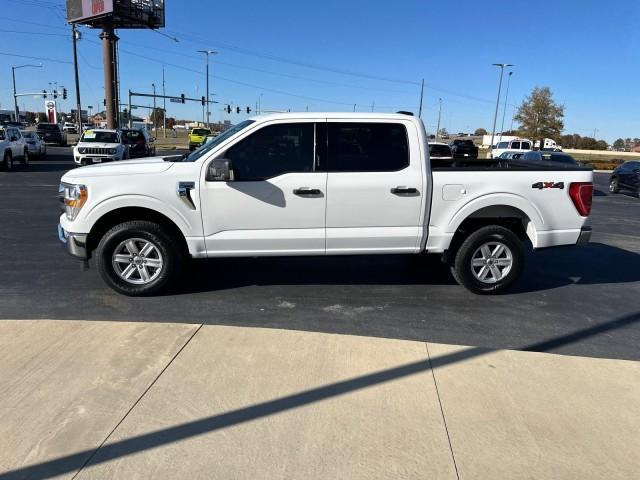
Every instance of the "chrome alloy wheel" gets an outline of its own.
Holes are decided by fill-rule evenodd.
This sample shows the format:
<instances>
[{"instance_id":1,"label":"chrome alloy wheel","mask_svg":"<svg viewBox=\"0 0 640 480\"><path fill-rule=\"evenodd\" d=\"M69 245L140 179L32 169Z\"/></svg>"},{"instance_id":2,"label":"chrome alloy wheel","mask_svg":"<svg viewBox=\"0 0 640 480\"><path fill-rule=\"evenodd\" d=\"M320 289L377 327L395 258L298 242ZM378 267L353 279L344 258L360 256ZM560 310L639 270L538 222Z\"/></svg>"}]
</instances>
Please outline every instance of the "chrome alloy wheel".
<instances>
[{"instance_id":1,"label":"chrome alloy wheel","mask_svg":"<svg viewBox=\"0 0 640 480\"><path fill-rule=\"evenodd\" d=\"M487 284L492 284L501 280L507 276L511 270L513 265L513 256L511 251L505 244L496 241L493 241L482 244L474 253L471 260L471 270L475 278L480 281Z\"/></svg>"},{"instance_id":2,"label":"chrome alloy wheel","mask_svg":"<svg viewBox=\"0 0 640 480\"><path fill-rule=\"evenodd\" d=\"M112 264L115 271L123 280L131 284L140 285L144 285L149 283L156 279L161 272L163 267L163 259L159 249L156 245L146 239L136 238L130 238L119 243L112 256Z\"/></svg>"}]
</instances>

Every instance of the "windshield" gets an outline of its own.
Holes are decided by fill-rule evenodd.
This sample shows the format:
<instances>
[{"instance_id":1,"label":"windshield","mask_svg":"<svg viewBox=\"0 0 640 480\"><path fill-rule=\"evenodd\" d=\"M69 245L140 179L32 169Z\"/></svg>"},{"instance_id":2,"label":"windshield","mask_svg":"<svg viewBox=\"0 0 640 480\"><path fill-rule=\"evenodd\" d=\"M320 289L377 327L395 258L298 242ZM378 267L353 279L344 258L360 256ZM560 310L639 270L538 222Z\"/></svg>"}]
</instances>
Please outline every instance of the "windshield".
<instances>
[{"instance_id":1,"label":"windshield","mask_svg":"<svg viewBox=\"0 0 640 480\"><path fill-rule=\"evenodd\" d=\"M91 143L119 143L119 138L117 132L93 131L86 131L82 136L80 142Z\"/></svg>"},{"instance_id":2,"label":"windshield","mask_svg":"<svg viewBox=\"0 0 640 480\"><path fill-rule=\"evenodd\" d=\"M251 120L246 120L225 131L202 146L186 156L183 161L188 162L192 162L197 160L224 141L247 127L255 121Z\"/></svg>"},{"instance_id":3,"label":"windshield","mask_svg":"<svg viewBox=\"0 0 640 480\"><path fill-rule=\"evenodd\" d=\"M429 145L429 148L430 156L435 157L451 157L451 151L449 147L445 145Z\"/></svg>"},{"instance_id":4,"label":"windshield","mask_svg":"<svg viewBox=\"0 0 640 480\"><path fill-rule=\"evenodd\" d=\"M55 124L38 124L37 129L37 130L52 131L59 131L59 127Z\"/></svg>"},{"instance_id":5,"label":"windshield","mask_svg":"<svg viewBox=\"0 0 640 480\"><path fill-rule=\"evenodd\" d=\"M192 135L199 135L197 136L207 135L211 133L211 131L207 129L193 129L192 131Z\"/></svg>"},{"instance_id":6,"label":"windshield","mask_svg":"<svg viewBox=\"0 0 640 480\"><path fill-rule=\"evenodd\" d=\"M142 132L138 130L123 130L122 133L125 143L135 143L135 142L140 140L144 141L144 136Z\"/></svg>"}]
</instances>

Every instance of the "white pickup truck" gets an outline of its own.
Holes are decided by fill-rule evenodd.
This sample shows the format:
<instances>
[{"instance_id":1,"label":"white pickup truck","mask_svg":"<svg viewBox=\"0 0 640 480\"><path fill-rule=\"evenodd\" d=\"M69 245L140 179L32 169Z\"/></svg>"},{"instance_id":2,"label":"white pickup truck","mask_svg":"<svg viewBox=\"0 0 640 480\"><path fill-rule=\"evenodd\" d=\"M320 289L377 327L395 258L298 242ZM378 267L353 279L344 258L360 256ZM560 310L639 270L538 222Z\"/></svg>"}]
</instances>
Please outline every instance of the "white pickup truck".
<instances>
[{"instance_id":1,"label":"white pickup truck","mask_svg":"<svg viewBox=\"0 0 640 480\"><path fill-rule=\"evenodd\" d=\"M475 293L494 293L507 289L522 272L525 247L540 248L588 242L592 229L585 225L590 212L593 188L593 172L586 167L543 162L480 160L431 167L425 128L420 120L407 114L286 113L263 116L241 122L202 147L183 157L160 157L89 166L71 170L63 176L59 194L63 210L57 232L68 252L82 260L95 259L99 272L110 288L127 295L152 294L166 288L189 258L312 255L411 254L433 253L443 255L457 281Z\"/></svg>"}]
</instances>

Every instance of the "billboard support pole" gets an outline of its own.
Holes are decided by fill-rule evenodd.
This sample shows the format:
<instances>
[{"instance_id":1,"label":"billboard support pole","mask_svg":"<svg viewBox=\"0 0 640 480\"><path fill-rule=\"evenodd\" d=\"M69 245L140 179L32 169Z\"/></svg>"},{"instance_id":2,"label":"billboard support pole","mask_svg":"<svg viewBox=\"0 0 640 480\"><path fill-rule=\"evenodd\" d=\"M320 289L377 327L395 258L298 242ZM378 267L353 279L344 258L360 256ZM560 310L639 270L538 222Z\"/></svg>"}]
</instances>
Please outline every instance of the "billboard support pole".
<instances>
[{"instance_id":1,"label":"billboard support pole","mask_svg":"<svg viewBox=\"0 0 640 480\"><path fill-rule=\"evenodd\" d=\"M129 88L128 93L128 126L131 130L132 126L132 114L131 110L132 106L131 97L131 91Z\"/></svg>"},{"instance_id":2,"label":"billboard support pole","mask_svg":"<svg viewBox=\"0 0 640 480\"><path fill-rule=\"evenodd\" d=\"M76 45L78 34L75 24L72 24L73 57L74 65L75 87L76 95L76 99L77 117L76 119L78 127L78 133L82 135L82 124L81 101L80 92L79 75L77 57L77 43Z\"/></svg>"},{"instance_id":3,"label":"billboard support pole","mask_svg":"<svg viewBox=\"0 0 640 480\"><path fill-rule=\"evenodd\" d=\"M114 45L118 38L114 34L113 26L110 21L103 26L103 30L100 35L100 39L102 40L103 54L104 84L105 92L106 113L107 129L116 129L115 94L115 72L113 60L114 60Z\"/></svg>"}]
</instances>

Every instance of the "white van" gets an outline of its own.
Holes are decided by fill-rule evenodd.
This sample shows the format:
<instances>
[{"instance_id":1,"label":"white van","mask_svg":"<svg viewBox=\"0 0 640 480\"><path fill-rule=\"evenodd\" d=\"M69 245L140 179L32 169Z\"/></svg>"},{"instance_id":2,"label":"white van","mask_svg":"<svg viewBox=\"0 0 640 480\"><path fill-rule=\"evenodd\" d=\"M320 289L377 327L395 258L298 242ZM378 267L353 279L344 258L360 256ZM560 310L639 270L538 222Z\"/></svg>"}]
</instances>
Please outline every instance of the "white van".
<instances>
[{"instance_id":1,"label":"white van","mask_svg":"<svg viewBox=\"0 0 640 480\"><path fill-rule=\"evenodd\" d=\"M512 140L498 142L494 147L491 153L491 158L495 158L499 157L503 153L508 151L517 152L526 152L532 150L532 142L527 139L516 138Z\"/></svg>"}]
</instances>

